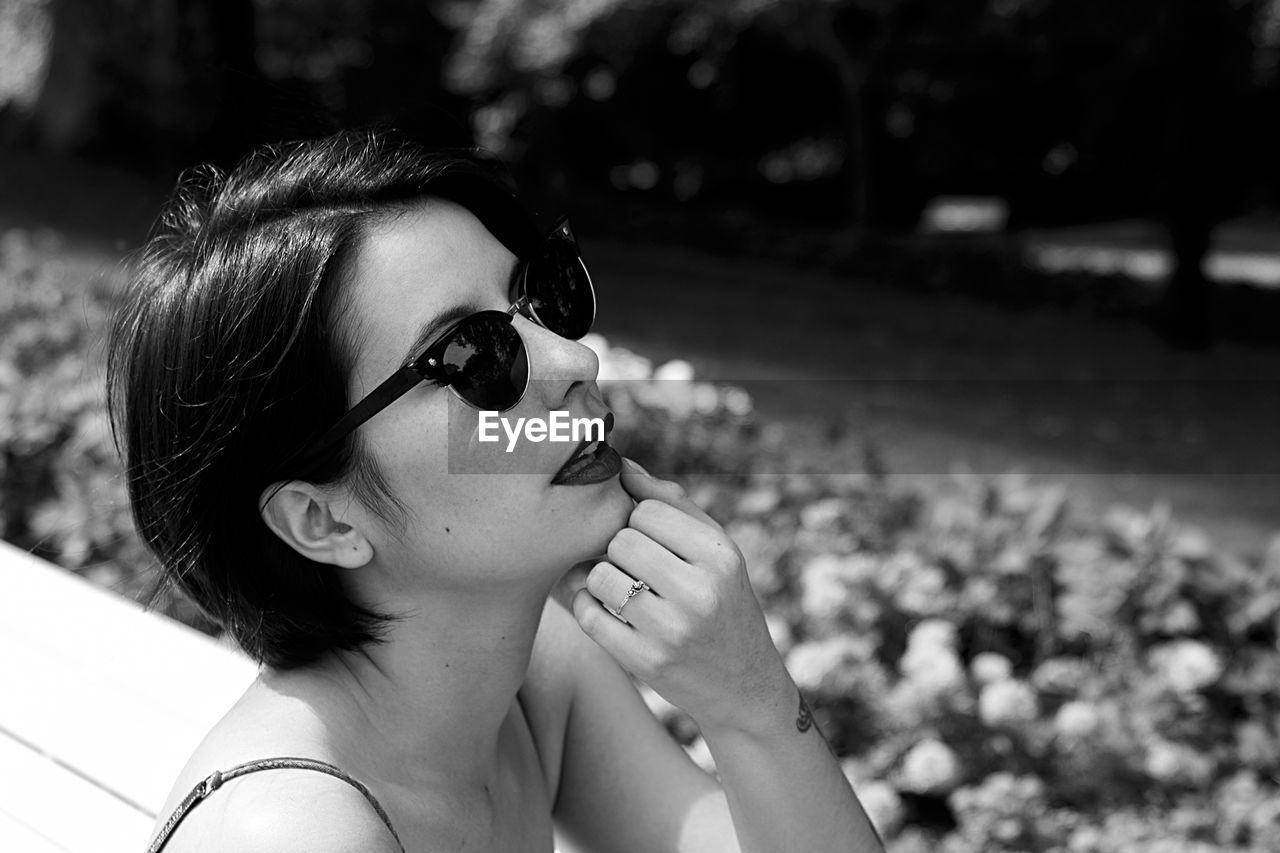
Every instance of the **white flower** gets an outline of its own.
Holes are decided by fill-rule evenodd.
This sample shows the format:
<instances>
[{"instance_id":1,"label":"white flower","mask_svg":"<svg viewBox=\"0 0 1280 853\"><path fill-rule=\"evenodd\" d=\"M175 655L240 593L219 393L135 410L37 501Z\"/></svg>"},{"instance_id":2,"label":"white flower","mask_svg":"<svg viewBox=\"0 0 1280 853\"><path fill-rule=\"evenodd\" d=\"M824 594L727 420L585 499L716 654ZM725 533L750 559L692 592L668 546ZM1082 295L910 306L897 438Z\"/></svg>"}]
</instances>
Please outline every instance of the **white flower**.
<instances>
[{"instance_id":1,"label":"white flower","mask_svg":"<svg viewBox=\"0 0 1280 853\"><path fill-rule=\"evenodd\" d=\"M844 694L855 685L858 665L872 658L873 650L869 641L845 634L823 640L802 642L794 646L786 656L786 666L797 686L804 691L824 691Z\"/></svg>"},{"instance_id":2,"label":"white flower","mask_svg":"<svg viewBox=\"0 0 1280 853\"><path fill-rule=\"evenodd\" d=\"M727 410L733 415L742 417L750 413L753 408L753 402L748 392L734 385L724 389L724 404Z\"/></svg>"},{"instance_id":3,"label":"white flower","mask_svg":"<svg viewBox=\"0 0 1280 853\"><path fill-rule=\"evenodd\" d=\"M679 359L674 359L663 364L654 370L652 377L655 380L692 381L694 377L694 371L692 366L689 362Z\"/></svg>"},{"instance_id":4,"label":"white flower","mask_svg":"<svg viewBox=\"0 0 1280 853\"><path fill-rule=\"evenodd\" d=\"M900 770L900 788L918 794L945 794L956 788L961 779L961 769L959 759L953 750L941 740L930 738L918 743L910 749L904 758Z\"/></svg>"},{"instance_id":5,"label":"white flower","mask_svg":"<svg viewBox=\"0 0 1280 853\"><path fill-rule=\"evenodd\" d=\"M935 615L954 609L953 597L947 589L946 575L937 566L925 565L904 577L895 599L899 607L908 614Z\"/></svg>"},{"instance_id":6,"label":"white flower","mask_svg":"<svg viewBox=\"0 0 1280 853\"><path fill-rule=\"evenodd\" d=\"M1187 527L1180 530L1174 535L1171 550L1174 555L1188 561L1201 561L1208 560L1213 554L1213 544L1205 532L1199 528Z\"/></svg>"},{"instance_id":7,"label":"white flower","mask_svg":"<svg viewBox=\"0 0 1280 853\"><path fill-rule=\"evenodd\" d=\"M828 622L842 615L853 617L856 624L865 626L875 621L880 612L880 606L874 597L858 586L874 575L879 563L874 557L860 553L841 557L831 553L821 553L809 560L801 571L801 586L800 607L806 617L817 622Z\"/></svg>"},{"instance_id":8,"label":"white flower","mask_svg":"<svg viewBox=\"0 0 1280 853\"><path fill-rule=\"evenodd\" d=\"M1048 693L1057 693L1070 695L1076 693L1084 682L1087 676L1086 668L1082 661L1073 658L1057 657L1045 661L1032 673L1031 681L1038 690Z\"/></svg>"},{"instance_id":9,"label":"white flower","mask_svg":"<svg viewBox=\"0 0 1280 853\"><path fill-rule=\"evenodd\" d=\"M964 679L964 668L955 649L957 638L955 626L942 620L932 619L919 623L911 632L908 638L908 646L899 663L903 678L934 694L951 691L963 685Z\"/></svg>"},{"instance_id":10,"label":"white flower","mask_svg":"<svg viewBox=\"0 0 1280 853\"><path fill-rule=\"evenodd\" d=\"M1223 672L1223 663L1217 654L1205 644L1195 640L1185 639L1171 642L1155 648L1150 652L1150 662L1161 678L1178 693L1190 693L1202 689L1217 680Z\"/></svg>"},{"instance_id":11,"label":"white flower","mask_svg":"<svg viewBox=\"0 0 1280 853\"><path fill-rule=\"evenodd\" d=\"M785 655L794 644L791 628L786 618L773 613L767 613L765 617L767 626L772 640L779 652Z\"/></svg>"},{"instance_id":12,"label":"white flower","mask_svg":"<svg viewBox=\"0 0 1280 853\"><path fill-rule=\"evenodd\" d=\"M1075 700L1063 704L1056 713L1053 723L1054 730L1060 738L1072 742L1082 740L1092 735L1097 729L1100 723L1100 714L1091 702Z\"/></svg>"},{"instance_id":13,"label":"white flower","mask_svg":"<svg viewBox=\"0 0 1280 853\"><path fill-rule=\"evenodd\" d=\"M909 649L902 659L901 668L904 679L934 694L949 692L963 685L964 673L962 664L958 656L949 649Z\"/></svg>"},{"instance_id":14,"label":"white flower","mask_svg":"<svg viewBox=\"0 0 1280 853\"><path fill-rule=\"evenodd\" d=\"M953 649L957 648L958 634L956 628L952 623L942 619L926 619L917 624L912 630L908 639L908 647L926 651L942 649Z\"/></svg>"},{"instance_id":15,"label":"white flower","mask_svg":"<svg viewBox=\"0 0 1280 853\"><path fill-rule=\"evenodd\" d=\"M780 492L776 486L760 486L748 490L739 497L737 505L739 513L746 515L762 515L770 512L777 508L781 500Z\"/></svg>"},{"instance_id":16,"label":"white flower","mask_svg":"<svg viewBox=\"0 0 1280 853\"><path fill-rule=\"evenodd\" d=\"M583 337L580 342L595 352L601 362L597 378L599 382L647 380L652 376L652 365L650 361L625 349L610 347L605 339L598 334L592 333Z\"/></svg>"},{"instance_id":17,"label":"white flower","mask_svg":"<svg viewBox=\"0 0 1280 853\"><path fill-rule=\"evenodd\" d=\"M800 512L800 520L803 527L809 530L816 530L829 526L839 518L846 509L845 501L838 497L833 497L808 503Z\"/></svg>"},{"instance_id":18,"label":"white flower","mask_svg":"<svg viewBox=\"0 0 1280 853\"><path fill-rule=\"evenodd\" d=\"M855 792L872 823L883 836L891 835L900 827L905 817L905 810L903 802L896 789L886 781L870 780L856 785Z\"/></svg>"},{"instance_id":19,"label":"white flower","mask_svg":"<svg viewBox=\"0 0 1280 853\"><path fill-rule=\"evenodd\" d=\"M1215 765L1212 759L1187 746L1156 738L1149 744L1145 764L1145 771L1154 779L1165 784L1174 783L1198 785L1202 786L1208 783L1214 773Z\"/></svg>"},{"instance_id":20,"label":"white flower","mask_svg":"<svg viewBox=\"0 0 1280 853\"><path fill-rule=\"evenodd\" d=\"M975 681L982 685L994 683L1011 679L1013 667L1011 661L1003 655L993 652L983 652L976 655L971 662L970 670Z\"/></svg>"},{"instance_id":21,"label":"white flower","mask_svg":"<svg viewBox=\"0 0 1280 853\"><path fill-rule=\"evenodd\" d=\"M694 409L701 414L710 415L716 412L720 404L720 395L718 389L711 383L697 383L693 386L692 403Z\"/></svg>"},{"instance_id":22,"label":"white flower","mask_svg":"<svg viewBox=\"0 0 1280 853\"><path fill-rule=\"evenodd\" d=\"M745 562L750 583L758 593L767 594L775 592L783 582L777 568L780 551L777 540L761 523L751 520L742 520L728 523L726 531L737 544Z\"/></svg>"},{"instance_id":23,"label":"white flower","mask_svg":"<svg viewBox=\"0 0 1280 853\"><path fill-rule=\"evenodd\" d=\"M845 583L840 559L832 555L824 554L810 561L803 569L801 575L801 592L800 603L802 611L808 618L819 621L827 621L837 618L842 611L850 592L849 588Z\"/></svg>"},{"instance_id":24,"label":"white flower","mask_svg":"<svg viewBox=\"0 0 1280 853\"><path fill-rule=\"evenodd\" d=\"M602 335L593 332L585 335L579 340L580 343L593 351L602 362L609 354L610 348L606 340Z\"/></svg>"},{"instance_id":25,"label":"white flower","mask_svg":"<svg viewBox=\"0 0 1280 853\"><path fill-rule=\"evenodd\" d=\"M959 710L969 705L972 700L965 677L963 665L954 648L954 628L949 624L935 619L916 626L908 638L908 647L899 662L902 679L893 689L888 699L889 706L900 722L906 725L916 725L949 707Z\"/></svg>"},{"instance_id":26,"label":"white flower","mask_svg":"<svg viewBox=\"0 0 1280 853\"><path fill-rule=\"evenodd\" d=\"M1038 700L1034 689L1024 681L1010 679L989 684L983 687L979 696L979 716L986 725L994 727L1019 724L1032 721L1038 716Z\"/></svg>"}]
</instances>

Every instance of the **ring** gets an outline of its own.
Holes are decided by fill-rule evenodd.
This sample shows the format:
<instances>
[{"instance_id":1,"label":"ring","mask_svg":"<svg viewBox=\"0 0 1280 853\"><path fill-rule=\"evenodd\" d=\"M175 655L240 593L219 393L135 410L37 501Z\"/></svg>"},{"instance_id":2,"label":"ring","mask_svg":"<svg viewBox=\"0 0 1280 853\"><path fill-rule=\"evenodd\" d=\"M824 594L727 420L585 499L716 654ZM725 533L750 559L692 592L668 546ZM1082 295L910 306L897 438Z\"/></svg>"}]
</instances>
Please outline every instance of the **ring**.
<instances>
[{"instance_id":1,"label":"ring","mask_svg":"<svg viewBox=\"0 0 1280 853\"><path fill-rule=\"evenodd\" d=\"M651 589L644 581L634 580L627 592L625 597L616 609L610 609L610 612L617 617L622 618L622 610L630 600L633 597L642 591Z\"/></svg>"}]
</instances>

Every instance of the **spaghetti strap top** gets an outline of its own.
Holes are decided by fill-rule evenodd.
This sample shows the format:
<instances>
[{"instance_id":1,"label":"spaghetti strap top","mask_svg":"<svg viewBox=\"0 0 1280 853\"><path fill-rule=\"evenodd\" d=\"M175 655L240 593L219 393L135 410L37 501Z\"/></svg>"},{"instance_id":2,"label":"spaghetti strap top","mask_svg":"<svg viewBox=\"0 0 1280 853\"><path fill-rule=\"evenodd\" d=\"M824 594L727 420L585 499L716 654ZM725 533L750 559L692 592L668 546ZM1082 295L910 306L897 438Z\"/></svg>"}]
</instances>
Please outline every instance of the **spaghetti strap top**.
<instances>
[{"instance_id":1,"label":"spaghetti strap top","mask_svg":"<svg viewBox=\"0 0 1280 853\"><path fill-rule=\"evenodd\" d=\"M401 853L405 853L405 848L384 809L365 785L331 764L313 759L285 757L278 757L253 761L241 764L224 771L216 771L195 786L169 817L148 849L148 853L159 853L164 847L173 832L190 811L226 782L247 774L260 771L286 768L310 770L324 773L344 781L359 791L369 802L395 839Z\"/></svg>"}]
</instances>

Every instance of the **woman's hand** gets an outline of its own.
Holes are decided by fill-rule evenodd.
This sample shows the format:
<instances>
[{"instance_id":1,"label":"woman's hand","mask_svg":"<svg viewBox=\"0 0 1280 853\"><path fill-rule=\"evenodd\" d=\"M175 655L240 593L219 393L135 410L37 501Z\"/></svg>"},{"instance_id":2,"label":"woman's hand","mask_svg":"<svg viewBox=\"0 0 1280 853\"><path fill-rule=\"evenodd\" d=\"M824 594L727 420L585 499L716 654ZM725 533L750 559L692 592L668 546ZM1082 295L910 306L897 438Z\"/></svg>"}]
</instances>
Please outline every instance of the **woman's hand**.
<instances>
[{"instance_id":1,"label":"woman's hand","mask_svg":"<svg viewBox=\"0 0 1280 853\"><path fill-rule=\"evenodd\" d=\"M596 563L587 576L587 585L574 596L572 610L582 630L625 668L671 702L686 711L700 726L752 730L778 714L779 701L788 702L795 693L749 582L742 554L723 529L694 503L677 484L655 478L628 460L622 471L622 485L637 502L627 525L611 539L606 560ZM627 599L634 578L650 587ZM612 613L622 605L621 619Z\"/></svg>"}]
</instances>

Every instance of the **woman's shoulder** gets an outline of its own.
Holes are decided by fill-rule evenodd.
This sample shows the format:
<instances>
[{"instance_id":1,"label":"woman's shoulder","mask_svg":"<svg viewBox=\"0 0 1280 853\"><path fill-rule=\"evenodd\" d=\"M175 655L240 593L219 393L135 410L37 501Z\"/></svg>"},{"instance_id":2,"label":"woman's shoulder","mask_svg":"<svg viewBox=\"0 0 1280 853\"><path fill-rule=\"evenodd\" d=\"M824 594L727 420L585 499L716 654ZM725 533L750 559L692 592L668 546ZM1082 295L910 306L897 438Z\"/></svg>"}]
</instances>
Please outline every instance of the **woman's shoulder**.
<instances>
[{"instance_id":1,"label":"woman's shoulder","mask_svg":"<svg viewBox=\"0 0 1280 853\"><path fill-rule=\"evenodd\" d=\"M572 596L586 584L583 578L569 575L560 583L546 601L532 652L525 684L520 695L537 694L539 702L555 717L562 737L582 669L584 655L590 655L596 647L594 641L583 632L572 612Z\"/></svg>"},{"instance_id":2,"label":"woman's shoulder","mask_svg":"<svg viewBox=\"0 0 1280 853\"><path fill-rule=\"evenodd\" d=\"M399 851L397 842L366 795L354 785L327 750L321 728L310 725L304 715L290 714L260 682L253 684L225 717L209 732L190 757L175 782L156 828L157 833L177 816L180 826L163 848L164 853L202 853L206 850L317 850L325 853L349 850Z\"/></svg>"},{"instance_id":3,"label":"woman's shoulder","mask_svg":"<svg viewBox=\"0 0 1280 853\"><path fill-rule=\"evenodd\" d=\"M175 832L164 848L165 853L201 853L232 850L254 853L258 851L315 851L319 853L354 853L361 850L376 853L403 853L397 839L360 791L338 778L306 770L286 767L248 774L221 784L183 817L180 832Z\"/></svg>"},{"instance_id":4,"label":"woman's shoulder","mask_svg":"<svg viewBox=\"0 0 1280 853\"><path fill-rule=\"evenodd\" d=\"M571 577L566 576L547 599L534 645L530 674L544 680L553 681L561 688L572 681L577 646L583 641L591 642L581 630L572 614L572 597L578 585Z\"/></svg>"},{"instance_id":5,"label":"woman's shoulder","mask_svg":"<svg viewBox=\"0 0 1280 853\"><path fill-rule=\"evenodd\" d=\"M550 798L553 802L558 792L566 731L572 701L576 634L585 639L572 616L553 596L546 603L531 654L525 680L519 691L520 707L525 717L538 754Z\"/></svg>"}]
</instances>

